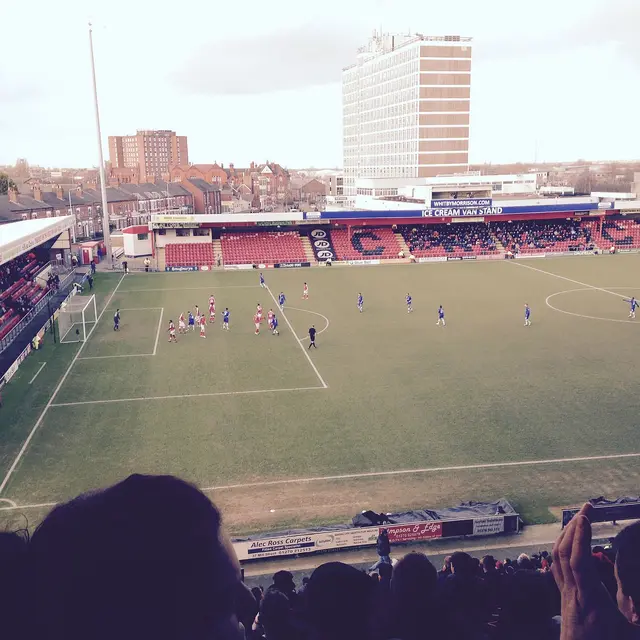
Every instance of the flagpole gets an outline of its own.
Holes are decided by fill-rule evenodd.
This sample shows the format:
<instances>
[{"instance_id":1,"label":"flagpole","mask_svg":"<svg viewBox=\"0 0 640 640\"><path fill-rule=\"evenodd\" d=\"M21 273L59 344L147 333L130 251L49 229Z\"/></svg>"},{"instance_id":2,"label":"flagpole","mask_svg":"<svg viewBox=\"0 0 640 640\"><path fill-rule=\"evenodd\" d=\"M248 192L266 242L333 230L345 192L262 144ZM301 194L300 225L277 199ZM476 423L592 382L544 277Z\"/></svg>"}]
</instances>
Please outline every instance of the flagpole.
<instances>
[{"instance_id":1,"label":"flagpole","mask_svg":"<svg viewBox=\"0 0 640 640\"><path fill-rule=\"evenodd\" d=\"M95 110L96 126L99 160L99 172L101 187L103 230L104 243L107 256L107 265L113 269L113 257L110 234L108 206L106 188L106 180L103 154L98 100L92 33L92 26L89 22L89 38L94 101Z\"/></svg>"}]
</instances>

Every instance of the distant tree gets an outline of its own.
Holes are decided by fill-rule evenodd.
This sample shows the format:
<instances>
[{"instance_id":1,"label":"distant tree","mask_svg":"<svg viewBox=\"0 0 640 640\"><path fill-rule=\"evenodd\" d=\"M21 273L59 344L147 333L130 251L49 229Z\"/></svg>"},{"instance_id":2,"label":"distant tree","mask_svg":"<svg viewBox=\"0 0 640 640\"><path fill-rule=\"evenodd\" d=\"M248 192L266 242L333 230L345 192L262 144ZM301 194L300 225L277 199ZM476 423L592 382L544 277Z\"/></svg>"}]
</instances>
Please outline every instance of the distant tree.
<instances>
[{"instance_id":1,"label":"distant tree","mask_svg":"<svg viewBox=\"0 0 640 640\"><path fill-rule=\"evenodd\" d=\"M9 188L17 188L15 182L5 173L0 172L0 195L7 195Z\"/></svg>"}]
</instances>

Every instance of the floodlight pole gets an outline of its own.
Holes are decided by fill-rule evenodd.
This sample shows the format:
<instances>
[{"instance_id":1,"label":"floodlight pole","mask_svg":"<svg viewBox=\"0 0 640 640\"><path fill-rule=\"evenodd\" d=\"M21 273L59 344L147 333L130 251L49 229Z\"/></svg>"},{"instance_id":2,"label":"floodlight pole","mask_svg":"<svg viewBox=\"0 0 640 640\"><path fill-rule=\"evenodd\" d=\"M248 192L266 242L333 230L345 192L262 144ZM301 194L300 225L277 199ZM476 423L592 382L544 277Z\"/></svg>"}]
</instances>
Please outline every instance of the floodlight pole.
<instances>
[{"instance_id":1,"label":"floodlight pole","mask_svg":"<svg viewBox=\"0 0 640 640\"><path fill-rule=\"evenodd\" d=\"M109 215L106 188L106 179L104 165L99 111L94 57L92 33L92 26L89 22L89 37L94 100L99 161L99 172L101 187L103 230L103 235L107 259L107 264L109 268L113 269L113 257L110 234Z\"/></svg>"}]
</instances>

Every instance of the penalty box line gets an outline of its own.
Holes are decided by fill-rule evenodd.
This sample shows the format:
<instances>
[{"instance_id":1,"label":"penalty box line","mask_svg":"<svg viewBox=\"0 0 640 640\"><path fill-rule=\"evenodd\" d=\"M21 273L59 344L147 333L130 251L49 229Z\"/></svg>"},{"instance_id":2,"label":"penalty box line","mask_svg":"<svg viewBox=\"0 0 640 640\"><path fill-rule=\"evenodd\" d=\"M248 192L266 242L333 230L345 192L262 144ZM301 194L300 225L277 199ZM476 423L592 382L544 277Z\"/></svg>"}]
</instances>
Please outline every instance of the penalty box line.
<instances>
[{"instance_id":1,"label":"penalty box line","mask_svg":"<svg viewBox=\"0 0 640 640\"><path fill-rule=\"evenodd\" d=\"M258 285L237 285L233 286L218 286L196 287L165 288L155 288L133 289L125 289L120 291L120 294L154 292L183 291L200 291L204 290L212 292L223 289L254 289L258 288Z\"/></svg>"},{"instance_id":2,"label":"penalty box line","mask_svg":"<svg viewBox=\"0 0 640 640\"><path fill-rule=\"evenodd\" d=\"M609 454L593 456L572 457L536 460L531 460L463 465L371 472L286 479L206 487L200 487L201 491L208 492L254 488L283 485L369 478L449 472L456 471L471 471L489 469L575 463L640 458L640 452L622 454ZM37 504L17 505L13 506L0 507L0 512L24 509L33 509L57 506L55 502Z\"/></svg>"},{"instance_id":3,"label":"penalty box line","mask_svg":"<svg viewBox=\"0 0 640 640\"><path fill-rule=\"evenodd\" d=\"M302 391L323 390L328 387L317 386L315 387L303 387L287 388L263 389L240 391L213 392L207 393L182 394L159 396L106 399L82 401L59 403L53 403L50 407L64 407L88 405L148 401L211 397L264 394L271 393L294 392Z\"/></svg>"},{"instance_id":4,"label":"penalty box line","mask_svg":"<svg viewBox=\"0 0 640 640\"><path fill-rule=\"evenodd\" d=\"M89 360L106 359L119 358L142 357L147 357L156 356L163 318L164 308L162 307L150 307L148 308L120 308L119 310L124 312L137 311L155 311L159 310L160 312L156 336L155 339L154 348L152 353L134 354L123 354L99 356L93 356L79 357L78 360Z\"/></svg>"}]
</instances>

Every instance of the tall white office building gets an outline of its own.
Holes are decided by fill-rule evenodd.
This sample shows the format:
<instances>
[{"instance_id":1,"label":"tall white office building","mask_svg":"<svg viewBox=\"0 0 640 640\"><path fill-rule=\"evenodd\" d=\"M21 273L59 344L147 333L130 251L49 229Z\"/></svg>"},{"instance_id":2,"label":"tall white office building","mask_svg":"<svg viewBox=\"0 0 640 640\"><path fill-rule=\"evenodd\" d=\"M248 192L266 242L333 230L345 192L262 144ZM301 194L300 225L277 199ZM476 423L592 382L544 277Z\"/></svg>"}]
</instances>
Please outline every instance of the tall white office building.
<instances>
[{"instance_id":1,"label":"tall white office building","mask_svg":"<svg viewBox=\"0 0 640 640\"><path fill-rule=\"evenodd\" d=\"M424 182L424 178L467 171L468 167L471 67L471 38L458 36L383 35L375 33L369 42L358 50L356 63L343 70L343 151L345 195L353 200L358 189L357 180L365 178L368 185L390 186L396 181L403 184ZM391 195L396 189L375 189L366 195Z\"/></svg>"}]
</instances>

